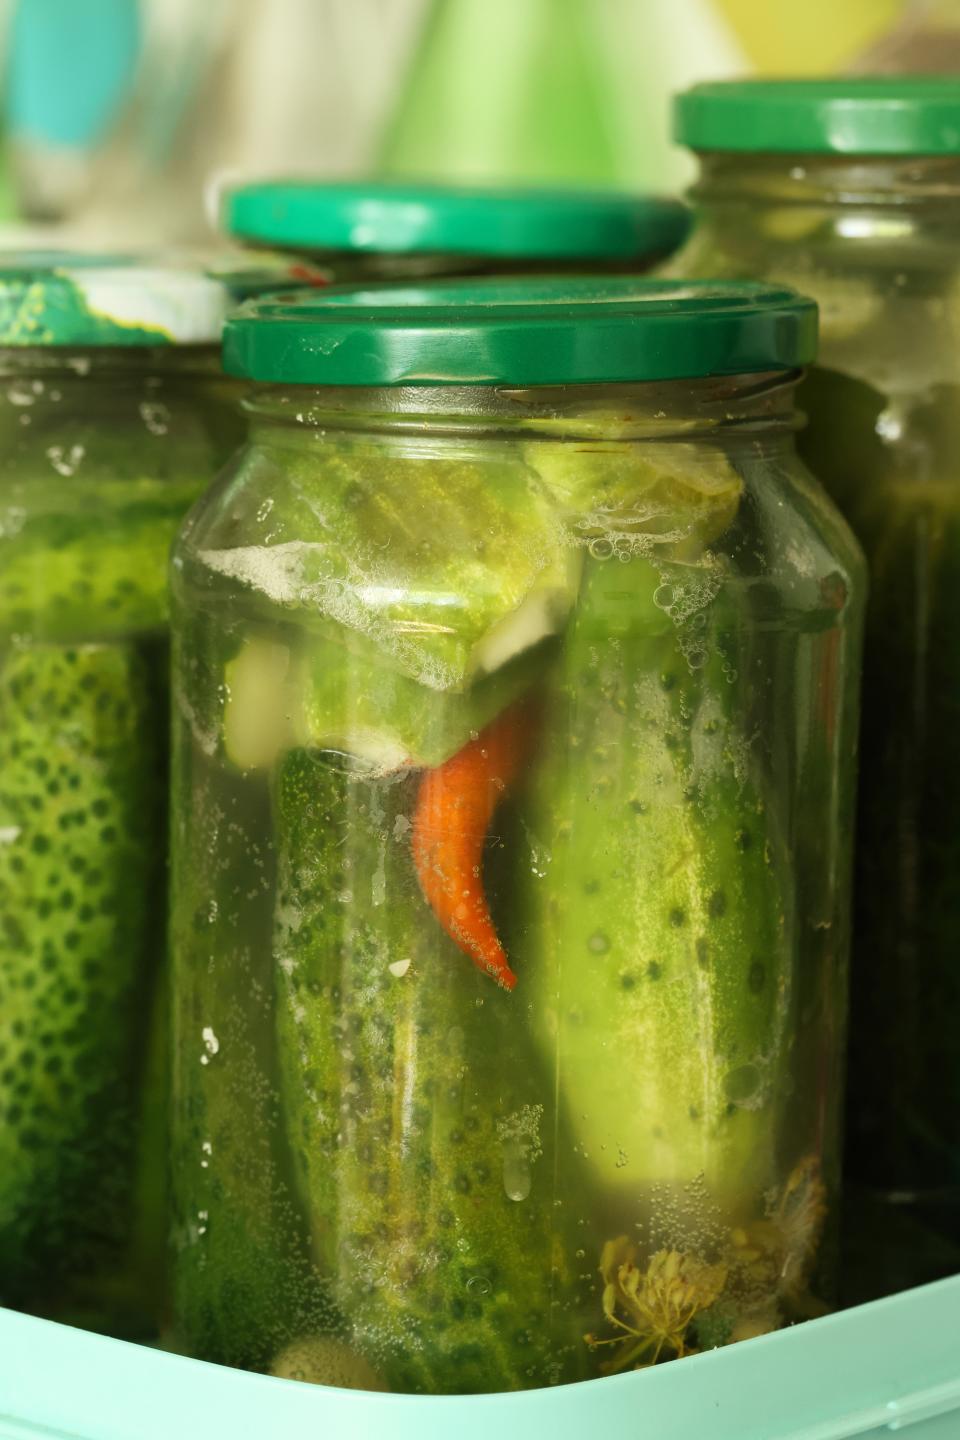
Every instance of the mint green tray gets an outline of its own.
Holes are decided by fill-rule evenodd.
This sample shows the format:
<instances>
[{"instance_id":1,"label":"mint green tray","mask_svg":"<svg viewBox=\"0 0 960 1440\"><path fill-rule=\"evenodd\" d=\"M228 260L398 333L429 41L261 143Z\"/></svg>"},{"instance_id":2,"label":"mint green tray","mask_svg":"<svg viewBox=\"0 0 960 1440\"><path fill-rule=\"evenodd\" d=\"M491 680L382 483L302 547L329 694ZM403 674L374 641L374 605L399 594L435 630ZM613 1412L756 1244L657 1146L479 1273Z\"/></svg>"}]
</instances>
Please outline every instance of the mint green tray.
<instances>
[{"instance_id":1,"label":"mint green tray","mask_svg":"<svg viewBox=\"0 0 960 1440\"><path fill-rule=\"evenodd\" d=\"M480 1397L424 1398L350 1392L234 1371L0 1310L0 1440L328 1440L539 1440L594 1440L861 1440L906 1432L910 1440L960 1440L960 1276L785 1331L644 1372L550 1390Z\"/></svg>"}]
</instances>

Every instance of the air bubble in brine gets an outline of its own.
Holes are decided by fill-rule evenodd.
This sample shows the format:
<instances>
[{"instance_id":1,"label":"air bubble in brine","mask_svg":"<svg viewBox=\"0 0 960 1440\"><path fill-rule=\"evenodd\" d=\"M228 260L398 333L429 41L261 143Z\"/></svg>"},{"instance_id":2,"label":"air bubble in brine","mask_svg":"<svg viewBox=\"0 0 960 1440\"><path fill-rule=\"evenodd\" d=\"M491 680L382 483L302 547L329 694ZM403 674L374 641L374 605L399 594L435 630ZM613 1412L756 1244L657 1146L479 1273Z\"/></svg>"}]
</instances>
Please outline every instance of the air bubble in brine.
<instances>
[{"instance_id":1,"label":"air bubble in brine","mask_svg":"<svg viewBox=\"0 0 960 1440\"><path fill-rule=\"evenodd\" d=\"M532 1185L532 1173L526 1147L522 1142L516 1139L506 1139L503 1143L503 1165L502 1170L504 1191L508 1199L519 1202L528 1198Z\"/></svg>"}]
</instances>

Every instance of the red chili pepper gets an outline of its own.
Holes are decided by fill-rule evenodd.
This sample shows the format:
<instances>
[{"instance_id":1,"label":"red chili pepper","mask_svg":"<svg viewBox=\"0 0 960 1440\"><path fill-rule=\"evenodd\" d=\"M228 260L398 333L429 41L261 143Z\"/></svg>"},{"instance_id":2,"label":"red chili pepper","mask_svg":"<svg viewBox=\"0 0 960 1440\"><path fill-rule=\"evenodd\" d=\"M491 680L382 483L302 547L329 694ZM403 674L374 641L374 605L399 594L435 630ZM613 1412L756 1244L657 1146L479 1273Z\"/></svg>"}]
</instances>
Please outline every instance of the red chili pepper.
<instances>
[{"instance_id":1,"label":"red chili pepper","mask_svg":"<svg viewBox=\"0 0 960 1440\"><path fill-rule=\"evenodd\" d=\"M331 272L318 269L302 263L294 263L289 266L289 274L292 278L301 279L308 285L319 287L329 285L332 280Z\"/></svg>"},{"instance_id":2,"label":"red chili pepper","mask_svg":"<svg viewBox=\"0 0 960 1440\"><path fill-rule=\"evenodd\" d=\"M517 984L491 918L482 878L482 851L494 811L516 776L528 748L532 719L530 703L522 701L510 707L446 762L426 772L419 789L413 823L412 849L421 890L443 929L474 962L508 991Z\"/></svg>"}]
</instances>

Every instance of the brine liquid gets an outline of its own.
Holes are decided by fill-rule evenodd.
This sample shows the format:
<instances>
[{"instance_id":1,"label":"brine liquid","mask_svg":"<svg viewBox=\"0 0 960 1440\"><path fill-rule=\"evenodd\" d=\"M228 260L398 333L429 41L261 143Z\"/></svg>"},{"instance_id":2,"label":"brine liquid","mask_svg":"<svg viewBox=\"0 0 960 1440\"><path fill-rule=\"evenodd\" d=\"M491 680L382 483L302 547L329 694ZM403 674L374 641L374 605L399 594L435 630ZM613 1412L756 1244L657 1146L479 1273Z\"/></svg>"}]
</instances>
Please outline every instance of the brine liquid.
<instances>
[{"instance_id":1,"label":"brine liquid","mask_svg":"<svg viewBox=\"0 0 960 1440\"><path fill-rule=\"evenodd\" d=\"M760 1333L823 1310L826 1242L835 1204L836 1115L842 1042L846 840L835 749L849 728L836 595L826 589L822 611L800 617L759 588L727 594L677 569L672 580L602 553L589 557L576 612L564 634L530 651L520 692L527 758L498 797L485 839L464 861L464 879L481 875L492 919L518 983L509 993L474 965L427 902L413 847L425 767L382 768L370 755L369 656L351 657L342 637L281 622L233 587L189 593L175 666L174 962L176 1323L180 1343L201 1357L339 1385L443 1393L524 1388L610 1373ZM311 715L301 688L329 670L341 677L349 732L337 747L288 730L290 714ZM240 727L235 712L242 655L265 667ZM653 628L630 631L639 590L656 592ZM450 833L455 835L464 782L449 773Z\"/></svg>"}]
</instances>

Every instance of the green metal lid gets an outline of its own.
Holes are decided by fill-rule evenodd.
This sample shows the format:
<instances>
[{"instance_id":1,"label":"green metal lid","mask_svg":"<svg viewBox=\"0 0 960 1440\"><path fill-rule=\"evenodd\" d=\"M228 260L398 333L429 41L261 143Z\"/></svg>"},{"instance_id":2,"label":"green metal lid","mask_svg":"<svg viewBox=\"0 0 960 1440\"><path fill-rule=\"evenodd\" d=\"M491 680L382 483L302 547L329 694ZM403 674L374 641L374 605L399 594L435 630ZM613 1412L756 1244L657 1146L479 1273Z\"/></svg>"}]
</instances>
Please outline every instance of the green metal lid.
<instances>
[{"instance_id":1,"label":"green metal lid","mask_svg":"<svg viewBox=\"0 0 960 1440\"><path fill-rule=\"evenodd\" d=\"M335 288L268 297L241 307L229 320L224 331L224 365L227 372L265 382L343 386L493 384L531 385L642 381L796 368L813 360L816 348L817 306L789 289L750 282L681 282L612 278L512 278L365 289Z\"/></svg>"},{"instance_id":2,"label":"green metal lid","mask_svg":"<svg viewBox=\"0 0 960 1440\"><path fill-rule=\"evenodd\" d=\"M675 138L695 150L878 155L935 155L960 154L960 77L894 75L874 78L837 78L700 83L675 99Z\"/></svg>"},{"instance_id":3,"label":"green metal lid","mask_svg":"<svg viewBox=\"0 0 960 1440\"><path fill-rule=\"evenodd\" d=\"M57 346L88 347L218 343L227 314L247 297L269 291L325 281L323 274L278 256L250 256L249 252L189 254L156 258L100 255L80 252L9 251L0 256L0 347Z\"/></svg>"},{"instance_id":4,"label":"green metal lid","mask_svg":"<svg viewBox=\"0 0 960 1440\"><path fill-rule=\"evenodd\" d=\"M620 260L657 255L673 249L685 238L690 218L680 201L600 190L559 189L453 188L388 183L327 183L290 179L247 184L226 193L222 218L228 233L254 242L305 250L375 253L443 253L526 260Z\"/></svg>"}]
</instances>

